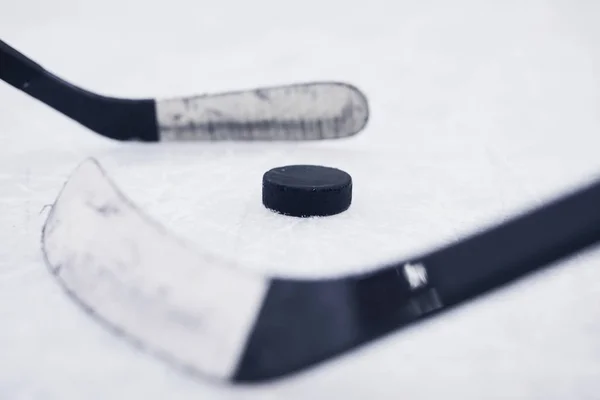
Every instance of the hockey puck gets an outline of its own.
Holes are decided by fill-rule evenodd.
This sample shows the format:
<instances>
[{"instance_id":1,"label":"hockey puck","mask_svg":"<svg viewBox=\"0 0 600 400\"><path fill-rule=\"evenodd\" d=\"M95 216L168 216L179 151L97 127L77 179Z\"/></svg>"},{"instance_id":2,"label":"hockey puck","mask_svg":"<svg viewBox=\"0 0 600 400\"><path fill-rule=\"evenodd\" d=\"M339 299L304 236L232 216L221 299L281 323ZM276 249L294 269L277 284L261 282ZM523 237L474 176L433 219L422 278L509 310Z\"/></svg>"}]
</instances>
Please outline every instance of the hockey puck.
<instances>
[{"instance_id":1,"label":"hockey puck","mask_svg":"<svg viewBox=\"0 0 600 400\"><path fill-rule=\"evenodd\" d=\"M266 172L263 177L262 200L265 207L276 212L286 215L299 217L326 216L338 214L348 209L352 199L352 179L349 174L339 169L321 166L309 165L292 165L274 168Z\"/></svg>"}]
</instances>

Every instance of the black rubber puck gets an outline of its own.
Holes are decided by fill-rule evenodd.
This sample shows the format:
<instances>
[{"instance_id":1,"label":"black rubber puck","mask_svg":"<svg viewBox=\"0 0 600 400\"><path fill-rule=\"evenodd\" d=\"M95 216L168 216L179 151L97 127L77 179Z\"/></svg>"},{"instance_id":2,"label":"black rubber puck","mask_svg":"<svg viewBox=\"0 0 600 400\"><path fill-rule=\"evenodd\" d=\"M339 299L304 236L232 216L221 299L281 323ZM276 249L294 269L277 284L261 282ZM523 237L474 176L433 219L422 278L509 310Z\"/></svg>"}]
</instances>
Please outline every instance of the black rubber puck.
<instances>
[{"instance_id":1,"label":"black rubber puck","mask_svg":"<svg viewBox=\"0 0 600 400\"><path fill-rule=\"evenodd\" d=\"M299 217L326 216L338 214L348 209L352 200L352 179L349 174L341 170L329 167L309 165L292 165L275 168L266 172L263 177L263 183L262 198L264 206L281 214Z\"/></svg>"}]
</instances>

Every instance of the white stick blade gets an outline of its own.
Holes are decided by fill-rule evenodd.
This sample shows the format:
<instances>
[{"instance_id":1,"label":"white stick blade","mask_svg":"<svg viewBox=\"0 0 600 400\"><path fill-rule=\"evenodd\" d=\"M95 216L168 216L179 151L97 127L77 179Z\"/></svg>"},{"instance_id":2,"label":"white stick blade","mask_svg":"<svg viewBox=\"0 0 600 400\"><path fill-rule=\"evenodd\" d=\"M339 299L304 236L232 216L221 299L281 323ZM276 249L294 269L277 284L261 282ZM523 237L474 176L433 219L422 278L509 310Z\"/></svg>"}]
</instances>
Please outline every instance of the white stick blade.
<instances>
[{"instance_id":1,"label":"white stick blade","mask_svg":"<svg viewBox=\"0 0 600 400\"><path fill-rule=\"evenodd\" d=\"M143 348L186 369L217 379L228 379L233 373L268 287L268 280L261 276L244 273L211 257L196 252L163 228L140 213L118 190L95 161L85 161L68 181L54 205L43 230L43 250L51 271L72 297L94 316L114 331L136 341Z\"/></svg>"}]
</instances>

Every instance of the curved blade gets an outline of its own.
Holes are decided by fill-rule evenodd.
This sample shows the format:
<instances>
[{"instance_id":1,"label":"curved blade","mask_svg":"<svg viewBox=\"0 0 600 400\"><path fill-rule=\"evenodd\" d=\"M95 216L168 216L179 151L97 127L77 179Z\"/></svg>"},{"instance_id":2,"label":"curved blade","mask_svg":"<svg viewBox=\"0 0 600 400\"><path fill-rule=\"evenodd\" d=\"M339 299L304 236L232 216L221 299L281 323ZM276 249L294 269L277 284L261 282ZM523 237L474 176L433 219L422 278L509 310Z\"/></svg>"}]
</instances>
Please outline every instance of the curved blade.
<instances>
[{"instance_id":1,"label":"curved blade","mask_svg":"<svg viewBox=\"0 0 600 400\"><path fill-rule=\"evenodd\" d=\"M246 274L210 256L198 254L155 223L147 219L126 200L109 180L96 162L87 160L76 171L63 189L54 205L43 230L43 249L49 268L68 293L93 316L117 333L131 340L148 351L187 370L217 379L228 379L233 373L268 285L268 280L260 276Z\"/></svg>"}]
</instances>

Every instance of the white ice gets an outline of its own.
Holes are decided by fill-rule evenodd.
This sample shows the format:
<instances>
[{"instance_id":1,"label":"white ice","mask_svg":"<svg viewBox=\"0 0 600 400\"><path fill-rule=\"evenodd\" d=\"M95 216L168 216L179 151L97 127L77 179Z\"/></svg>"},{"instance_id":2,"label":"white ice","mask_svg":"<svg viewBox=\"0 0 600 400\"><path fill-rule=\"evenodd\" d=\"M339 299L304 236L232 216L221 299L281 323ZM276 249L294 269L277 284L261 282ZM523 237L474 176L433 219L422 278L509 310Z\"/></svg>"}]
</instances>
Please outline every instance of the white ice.
<instances>
[{"instance_id":1,"label":"white ice","mask_svg":"<svg viewBox=\"0 0 600 400\"><path fill-rule=\"evenodd\" d=\"M362 88L370 98L372 114L368 129L354 139L324 143L282 144L192 144L157 146L116 143L98 136L0 81L0 400L135 399L438 399L600 399L600 252L597 248L427 323L403 331L289 379L256 388L230 388L190 379L138 351L103 329L69 300L47 272L40 253L40 230L51 204L71 171L89 155L98 158L125 193L150 214L181 236L250 270L290 276L327 276L368 269L456 239L600 176L600 2L581 0L435 1L276 0L150 1L4 0L0 14L0 38L68 80L99 93L127 97L169 97L310 80L346 80ZM294 220L270 213L260 204L260 178L270 167L293 163L318 163L346 169L355 179L354 203L349 211L332 219Z\"/></svg>"}]
</instances>

